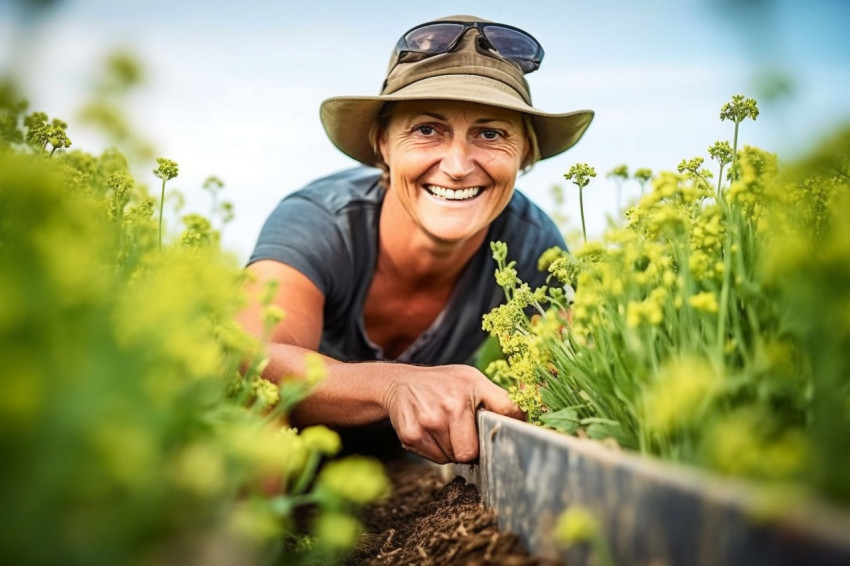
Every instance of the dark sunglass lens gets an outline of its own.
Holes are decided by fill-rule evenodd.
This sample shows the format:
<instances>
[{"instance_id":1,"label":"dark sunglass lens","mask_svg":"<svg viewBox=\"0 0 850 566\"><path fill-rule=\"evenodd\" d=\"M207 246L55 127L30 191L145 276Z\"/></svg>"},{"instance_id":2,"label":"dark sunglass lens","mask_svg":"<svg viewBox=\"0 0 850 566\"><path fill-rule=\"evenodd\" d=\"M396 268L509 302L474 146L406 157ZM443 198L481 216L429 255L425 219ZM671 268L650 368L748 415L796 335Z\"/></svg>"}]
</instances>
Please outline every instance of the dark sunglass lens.
<instances>
[{"instance_id":1,"label":"dark sunglass lens","mask_svg":"<svg viewBox=\"0 0 850 566\"><path fill-rule=\"evenodd\" d=\"M406 43L406 50L424 53L435 54L446 52L451 43L455 40L463 29L463 25L450 23L437 23L424 26L413 30L403 37Z\"/></svg>"},{"instance_id":2,"label":"dark sunglass lens","mask_svg":"<svg viewBox=\"0 0 850 566\"><path fill-rule=\"evenodd\" d=\"M517 30L512 29L499 26L485 26L484 31L486 37L499 53L501 55L506 58L526 60L534 59L538 52L539 44L531 37Z\"/></svg>"}]
</instances>

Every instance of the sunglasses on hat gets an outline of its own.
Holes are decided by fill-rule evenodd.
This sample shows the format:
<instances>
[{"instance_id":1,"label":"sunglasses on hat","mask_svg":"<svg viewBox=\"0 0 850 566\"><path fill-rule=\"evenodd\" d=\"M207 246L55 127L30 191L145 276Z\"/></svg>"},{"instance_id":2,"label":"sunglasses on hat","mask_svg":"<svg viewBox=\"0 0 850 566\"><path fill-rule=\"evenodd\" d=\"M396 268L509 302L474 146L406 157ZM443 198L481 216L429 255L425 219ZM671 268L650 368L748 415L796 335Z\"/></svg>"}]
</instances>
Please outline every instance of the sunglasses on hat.
<instances>
[{"instance_id":1,"label":"sunglasses on hat","mask_svg":"<svg viewBox=\"0 0 850 566\"><path fill-rule=\"evenodd\" d=\"M441 21L416 26L405 33L398 42L395 48L396 63L415 61L439 54L449 53L455 48L467 30L475 28L487 43L486 47L491 48L504 58L516 62L525 74L538 70L544 54L543 48L537 40L525 31L505 24L461 21Z\"/></svg>"}]
</instances>

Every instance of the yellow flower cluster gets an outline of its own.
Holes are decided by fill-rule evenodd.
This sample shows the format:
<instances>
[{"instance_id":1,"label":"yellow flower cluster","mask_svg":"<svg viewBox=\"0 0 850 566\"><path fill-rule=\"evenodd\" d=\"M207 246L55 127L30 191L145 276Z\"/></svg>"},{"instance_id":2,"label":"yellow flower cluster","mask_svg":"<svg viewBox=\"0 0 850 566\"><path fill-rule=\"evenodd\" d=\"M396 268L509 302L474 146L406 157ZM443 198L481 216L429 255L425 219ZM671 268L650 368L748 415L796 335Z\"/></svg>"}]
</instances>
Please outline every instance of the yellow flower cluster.
<instances>
[{"instance_id":1,"label":"yellow flower cluster","mask_svg":"<svg viewBox=\"0 0 850 566\"><path fill-rule=\"evenodd\" d=\"M644 423L650 434L663 436L683 427L699 424L721 386L722 380L705 360L692 356L668 361L646 387L643 397Z\"/></svg>"},{"instance_id":2,"label":"yellow flower cluster","mask_svg":"<svg viewBox=\"0 0 850 566\"><path fill-rule=\"evenodd\" d=\"M554 539L562 545L568 547L576 544L590 542L600 534L600 527L598 522L590 511L585 506L574 504L559 516L554 531Z\"/></svg>"},{"instance_id":3,"label":"yellow flower cluster","mask_svg":"<svg viewBox=\"0 0 850 566\"><path fill-rule=\"evenodd\" d=\"M484 328L499 338L507 359L491 364L488 373L510 389L512 398L545 426L594 438L613 438L623 446L740 475L786 480L816 477L817 489L850 502L846 470L850 465L850 392L846 351L850 350L850 156L850 133L847 129L799 165L779 167L776 155L746 146L740 151L723 141L708 148L720 171L716 176L705 169L702 157L681 161L677 172L662 172L653 177L652 190L625 212L625 226L610 228L600 240L577 245L573 251L547 250L538 263L553 276L543 298L506 275L500 279L510 301L489 314ZM738 127L742 120L759 115L754 101L737 96L721 113ZM576 290L571 301L555 280ZM507 250L501 248L499 261L506 262Z\"/></svg>"},{"instance_id":4,"label":"yellow flower cluster","mask_svg":"<svg viewBox=\"0 0 850 566\"><path fill-rule=\"evenodd\" d=\"M659 287L652 290L647 298L641 301L629 301L626 310L626 324L630 327L637 327L643 325L649 325L658 326L663 322L665 306L667 303L668 292L664 287Z\"/></svg>"},{"instance_id":5,"label":"yellow flower cluster","mask_svg":"<svg viewBox=\"0 0 850 566\"><path fill-rule=\"evenodd\" d=\"M716 314L719 308L716 295L712 292L704 291L691 296L688 301L689 305L693 307L697 311L705 313Z\"/></svg>"},{"instance_id":6,"label":"yellow flower cluster","mask_svg":"<svg viewBox=\"0 0 850 566\"><path fill-rule=\"evenodd\" d=\"M387 496L390 489L390 485L381 465L377 460L361 456L351 456L342 460L330 462L324 466L317 479L318 484L320 489L329 491L353 503L365 504Z\"/></svg>"},{"instance_id":7,"label":"yellow flower cluster","mask_svg":"<svg viewBox=\"0 0 850 566\"><path fill-rule=\"evenodd\" d=\"M724 195L728 203L738 205L748 214L761 233L766 232L766 225L759 222L765 222L765 202L778 174L778 164L776 155L745 145L738 163L739 175Z\"/></svg>"}]
</instances>

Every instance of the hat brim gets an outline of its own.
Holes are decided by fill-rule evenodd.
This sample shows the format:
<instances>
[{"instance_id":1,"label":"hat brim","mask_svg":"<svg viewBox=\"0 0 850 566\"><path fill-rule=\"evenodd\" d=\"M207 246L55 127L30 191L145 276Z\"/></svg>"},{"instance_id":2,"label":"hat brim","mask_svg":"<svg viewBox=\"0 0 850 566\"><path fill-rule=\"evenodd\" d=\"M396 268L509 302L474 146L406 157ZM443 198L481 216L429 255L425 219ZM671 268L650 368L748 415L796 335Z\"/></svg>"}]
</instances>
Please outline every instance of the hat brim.
<instances>
[{"instance_id":1,"label":"hat brim","mask_svg":"<svg viewBox=\"0 0 850 566\"><path fill-rule=\"evenodd\" d=\"M576 144L589 126L595 114L590 110L579 110L567 113L556 114L544 112L525 103L514 90L500 81L477 75L443 75L423 79L390 94L377 96L346 96L329 98L320 105L320 117L326 133L333 144L345 154L364 164L375 165L381 160L370 145L368 133L385 103L393 101L434 100L453 100L470 102L519 111L529 116L535 131L542 159L559 154Z\"/></svg>"}]
</instances>

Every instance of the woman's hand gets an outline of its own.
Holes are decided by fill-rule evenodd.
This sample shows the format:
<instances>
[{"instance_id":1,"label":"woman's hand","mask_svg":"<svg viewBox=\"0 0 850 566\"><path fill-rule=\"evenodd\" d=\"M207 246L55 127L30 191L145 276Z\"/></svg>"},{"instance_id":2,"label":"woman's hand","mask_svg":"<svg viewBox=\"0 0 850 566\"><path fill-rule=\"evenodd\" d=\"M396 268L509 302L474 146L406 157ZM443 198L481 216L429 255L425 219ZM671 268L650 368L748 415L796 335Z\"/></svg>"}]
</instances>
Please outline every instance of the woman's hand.
<instances>
[{"instance_id":1,"label":"woman's hand","mask_svg":"<svg viewBox=\"0 0 850 566\"><path fill-rule=\"evenodd\" d=\"M493 383L474 367L463 365L454 365L431 367L399 366L384 392L382 403L405 449L438 463L457 462L471 462L478 458L479 451L476 418L476 410L480 407L508 416L523 419L524 415L517 405L510 401L506 391Z\"/></svg>"}]
</instances>

